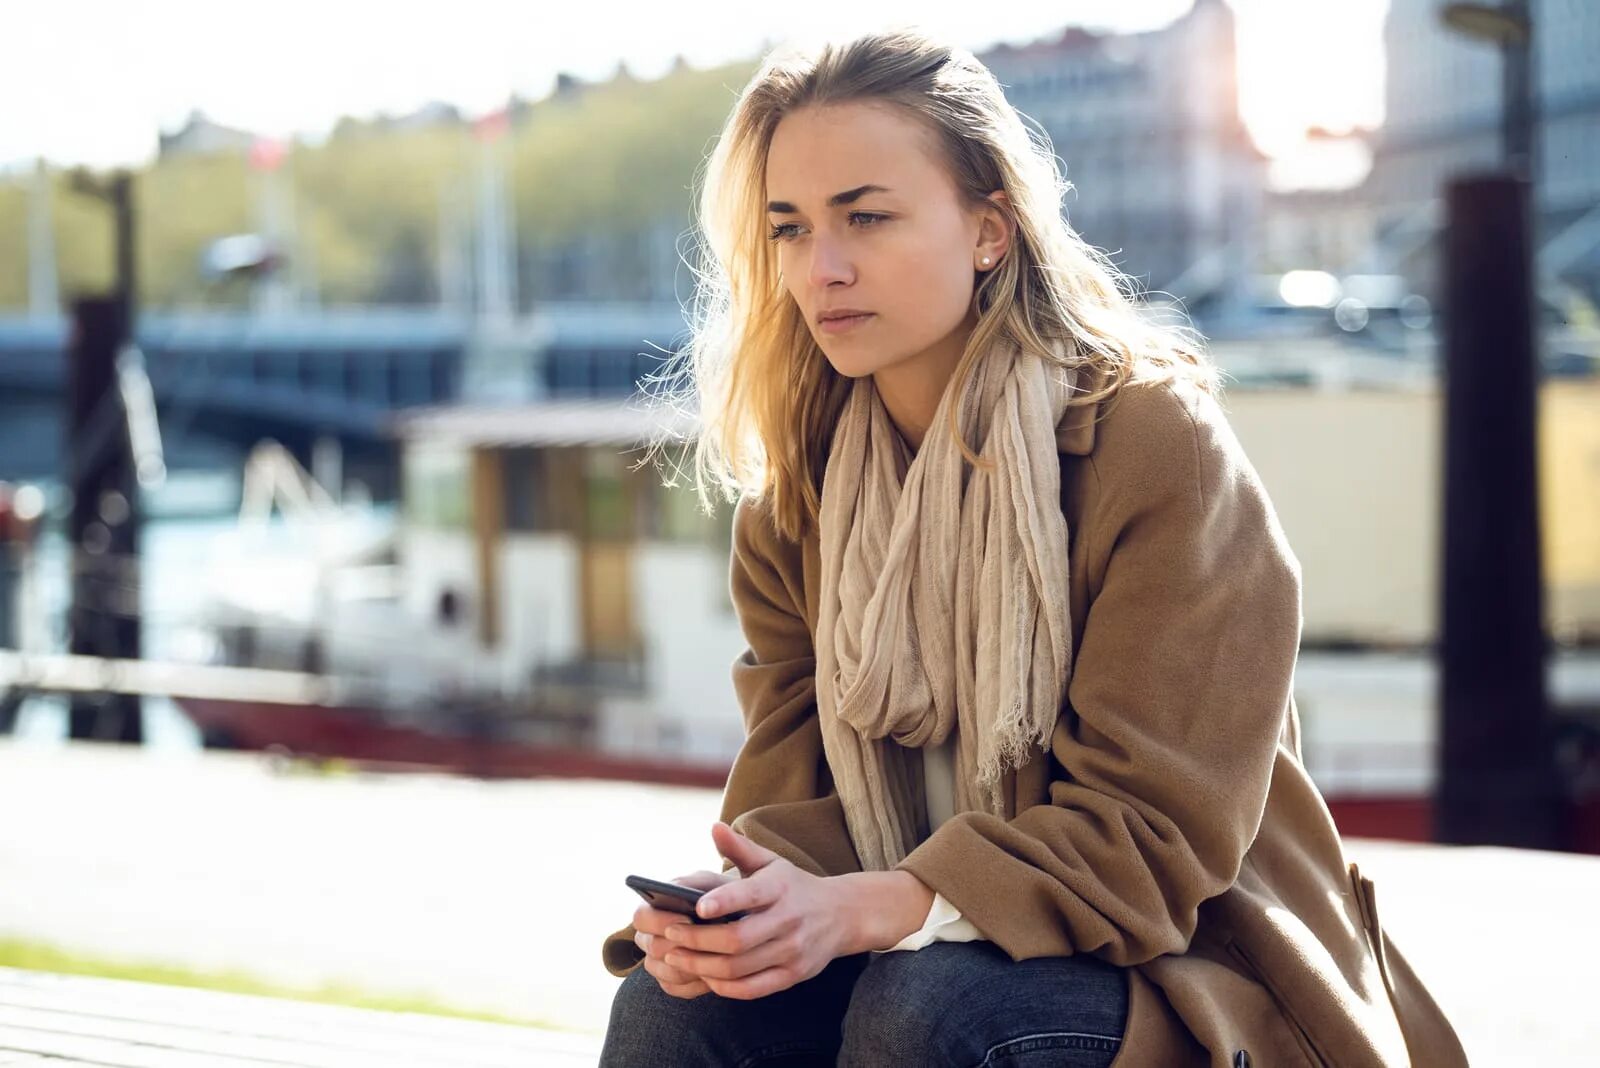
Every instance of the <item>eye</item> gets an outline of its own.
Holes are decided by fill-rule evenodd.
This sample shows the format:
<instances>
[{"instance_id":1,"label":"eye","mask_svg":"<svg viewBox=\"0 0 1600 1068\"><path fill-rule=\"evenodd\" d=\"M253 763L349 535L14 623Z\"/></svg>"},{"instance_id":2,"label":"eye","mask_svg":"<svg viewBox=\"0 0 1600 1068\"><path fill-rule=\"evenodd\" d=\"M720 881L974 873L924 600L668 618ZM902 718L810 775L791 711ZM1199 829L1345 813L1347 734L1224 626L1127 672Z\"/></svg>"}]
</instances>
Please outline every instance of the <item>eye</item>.
<instances>
[{"instance_id":1,"label":"eye","mask_svg":"<svg viewBox=\"0 0 1600 1068\"><path fill-rule=\"evenodd\" d=\"M870 228L888 219L889 216L879 213L858 211L849 213L847 218L856 224L858 228ZM775 224L768 233L769 240L776 241L787 241L794 235L798 228L798 224L791 223Z\"/></svg>"}]
</instances>

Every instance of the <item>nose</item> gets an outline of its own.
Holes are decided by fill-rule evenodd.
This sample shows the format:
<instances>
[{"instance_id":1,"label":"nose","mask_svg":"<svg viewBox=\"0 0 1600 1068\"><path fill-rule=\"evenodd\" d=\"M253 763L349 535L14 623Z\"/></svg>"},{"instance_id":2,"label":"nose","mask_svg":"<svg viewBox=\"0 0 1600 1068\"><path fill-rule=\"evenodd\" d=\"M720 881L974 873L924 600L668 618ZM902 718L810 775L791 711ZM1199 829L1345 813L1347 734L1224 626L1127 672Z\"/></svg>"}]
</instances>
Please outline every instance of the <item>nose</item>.
<instances>
[{"instance_id":1,"label":"nose","mask_svg":"<svg viewBox=\"0 0 1600 1068\"><path fill-rule=\"evenodd\" d=\"M841 242L833 241L828 235L816 234L810 243L811 258L809 263L808 282L813 288L823 288L835 282L848 283L853 280L853 271L846 252Z\"/></svg>"}]
</instances>

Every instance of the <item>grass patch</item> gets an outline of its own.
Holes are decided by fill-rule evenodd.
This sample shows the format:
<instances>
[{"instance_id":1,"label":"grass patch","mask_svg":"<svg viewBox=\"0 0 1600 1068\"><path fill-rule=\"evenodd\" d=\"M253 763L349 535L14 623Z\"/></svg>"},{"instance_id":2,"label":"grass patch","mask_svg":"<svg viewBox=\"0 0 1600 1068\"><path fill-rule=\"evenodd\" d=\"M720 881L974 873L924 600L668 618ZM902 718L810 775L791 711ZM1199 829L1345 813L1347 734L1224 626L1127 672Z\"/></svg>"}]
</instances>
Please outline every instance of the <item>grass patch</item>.
<instances>
[{"instance_id":1,"label":"grass patch","mask_svg":"<svg viewBox=\"0 0 1600 1068\"><path fill-rule=\"evenodd\" d=\"M378 994L344 983L328 983L316 988L300 988L272 983L240 970L206 972L160 963L112 959L70 952L47 944L24 940L0 938L0 966L33 971L116 979L386 1011L415 1013L572 1032L572 1028L550 1020L514 1017L469 1009L444 1003L428 995Z\"/></svg>"}]
</instances>

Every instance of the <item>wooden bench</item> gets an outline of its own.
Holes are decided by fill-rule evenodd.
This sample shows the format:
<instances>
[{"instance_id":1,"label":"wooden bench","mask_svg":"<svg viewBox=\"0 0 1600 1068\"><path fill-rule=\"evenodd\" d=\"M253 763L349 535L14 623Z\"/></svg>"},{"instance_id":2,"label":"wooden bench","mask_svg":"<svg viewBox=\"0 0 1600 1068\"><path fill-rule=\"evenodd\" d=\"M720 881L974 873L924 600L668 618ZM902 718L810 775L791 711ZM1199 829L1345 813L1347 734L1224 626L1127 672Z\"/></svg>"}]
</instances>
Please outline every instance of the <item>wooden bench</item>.
<instances>
[{"instance_id":1,"label":"wooden bench","mask_svg":"<svg viewBox=\"0 0 1600 1068\"><path fill-rule=\"evenodd\" d=\"M267 1065L313 1068L395 1068L429 1066L444 1068L590 1068L597 1063L601 1040L591 1036L412 1013L387 1012L152 984L0 968L0 1068L90 1065L129 1068L256 1068Z\"/></svg>"}]
</instances>

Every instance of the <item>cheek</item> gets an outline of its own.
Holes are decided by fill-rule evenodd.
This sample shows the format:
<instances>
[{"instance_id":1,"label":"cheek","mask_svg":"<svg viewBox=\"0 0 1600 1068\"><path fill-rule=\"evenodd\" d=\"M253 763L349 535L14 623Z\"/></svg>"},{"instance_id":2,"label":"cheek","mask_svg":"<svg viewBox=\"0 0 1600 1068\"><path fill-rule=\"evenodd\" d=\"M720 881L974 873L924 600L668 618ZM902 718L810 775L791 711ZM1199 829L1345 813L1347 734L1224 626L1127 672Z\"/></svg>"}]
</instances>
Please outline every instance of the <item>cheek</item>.
<instances>
[{"instance_id":1,"label":"cheek","mask_svg":"<svg viewBox=\"0 0 1600 1068\"><path fill-rule=\"evenodd\" d=\"M974 278L959 242L942 233L907 242L894 250L893 261L882 265L884 276L893 279L890 289L907 325L915 324L941 334L959 322L965 314L974 290Z\"/></svg>"},{"instance_id":2,"label":"cheek","mask_svg":"<svg viewBox=\"0 0 1600 1068\"><path fill-rule=\"evenodd\" d=\"M797 295L805 280L803 264L786 247L780 246L776 252L775 261L781 285L790 295Z\"/></svg>"}]
</instances>

